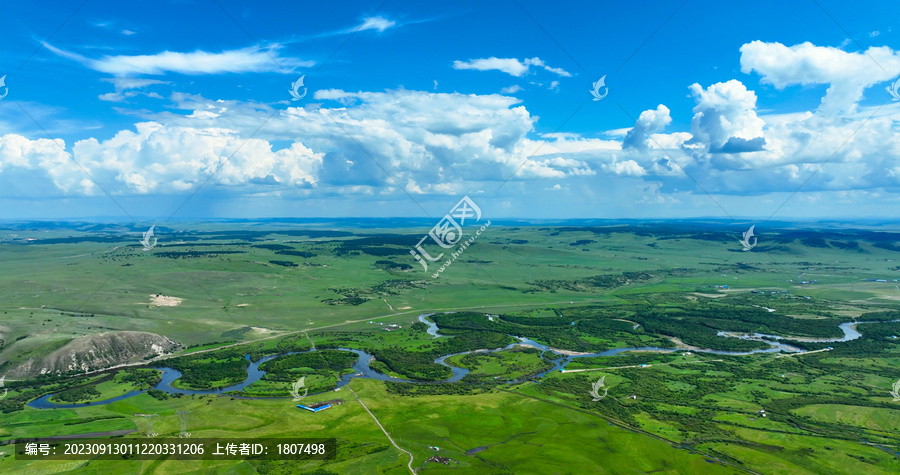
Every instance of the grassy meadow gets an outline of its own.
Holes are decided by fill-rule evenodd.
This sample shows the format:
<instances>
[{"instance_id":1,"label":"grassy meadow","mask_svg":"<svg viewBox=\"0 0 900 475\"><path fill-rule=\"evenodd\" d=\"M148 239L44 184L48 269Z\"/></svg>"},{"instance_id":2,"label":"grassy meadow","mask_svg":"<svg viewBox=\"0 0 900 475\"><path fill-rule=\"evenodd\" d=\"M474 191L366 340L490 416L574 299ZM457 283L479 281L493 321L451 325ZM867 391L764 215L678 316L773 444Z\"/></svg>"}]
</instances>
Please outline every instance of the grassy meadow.
<instances>
[{"instance_id":1,"label":"grassy meadow","mask_svg":"<svg viewBox=\"0 0 900 475\"><path fill-rule=\"evenodd\" d=\"M407 473L408 455L396 449L347 388L331 392L340 377L353 371L343 357L281 356L263 365L268 373L243 394L266 399L161 394L151 391L109 404L66 409L33 409L24 403L49 393L53 402L97 402L155 384L158 373L148 368L171 365L196 371L174 385L200 389L231 384L245 376L246 358L285 352L346 347L374 353L373 369L404 379L441 372L430 360L442 353L504 347L513 333L574 354L626 347L661 346L678 352L633 352L572 360L564 372L512 386L504 383L545 370L551 363L536 350L524 348L453 356L446 363L471 370L459 383L414 385L353 378L350 385L399 445L413 454L413 467L420 473L899 473L900 406L888 393L900 372L900 325L893 320L900 294L895 234L863 230L805 231L796 227L757 230L759 245L749 252L741 251L738 226L645 224L587 227L493 225L436 280L408 255L427 229L298 227L282 223L199 223L156 227L159 246L144 252L138 242L141 230L111 225L52 227L9 226L0 230L0 374L21 371L6 380L7 395L0 404L0 440L130 430L124 437L145 437L146 421L134 414L157 413L153 428L161 437L179 434L176 411L189 410L187 426L193 437L336 437L339 457L331 461L290 462L208 461L17 461L10 445L2 446L1 473L232 473ZM123 342L73 371L63 364L73 354L84 355L92 338L121 332L144 332L171 339L178 347L165 356L141 355ZM768 343L716 336L719 331L781 335L810 354L797 355L759 354L735 356L689 352L693 347L758 350ZM305 375L308 386L327 392L306 398L311 402L341 398L344 404L316 414L296 409L287 394L292 382ZM840 323L875 318L881 321L857 326L861 339L835 343L808 342L802 339L840 337ZM417 317L432 312L445 338L432 338ZM608 396L594 402L588 391L604 375ZM29 361L51 370L43 376L21 370ZM128 369L105 370L112 360ZM428 459L446 456L449 465Z\"/></svg>"}]
</instances>

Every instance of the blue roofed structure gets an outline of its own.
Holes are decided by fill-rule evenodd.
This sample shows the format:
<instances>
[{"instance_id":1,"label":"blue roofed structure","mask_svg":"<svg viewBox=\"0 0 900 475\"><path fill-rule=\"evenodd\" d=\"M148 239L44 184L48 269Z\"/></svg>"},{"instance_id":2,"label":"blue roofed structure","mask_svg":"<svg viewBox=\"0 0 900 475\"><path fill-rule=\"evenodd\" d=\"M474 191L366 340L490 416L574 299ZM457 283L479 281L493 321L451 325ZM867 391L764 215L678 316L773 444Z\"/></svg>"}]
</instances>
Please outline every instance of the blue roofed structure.
<instances>
[{"instance_id":1,"label":"blue roofed structure","mask_svg":"<svg viewBox=\"0 0 900 475\"><path fill-rule=\"evenodd\" d=\"M340 405L343 401L339 399L334 400L306 405L298 404L296 407L307 410L311 412L319 412L326 409L330 408L333 406Z\"/></svg>"}]
</instances>

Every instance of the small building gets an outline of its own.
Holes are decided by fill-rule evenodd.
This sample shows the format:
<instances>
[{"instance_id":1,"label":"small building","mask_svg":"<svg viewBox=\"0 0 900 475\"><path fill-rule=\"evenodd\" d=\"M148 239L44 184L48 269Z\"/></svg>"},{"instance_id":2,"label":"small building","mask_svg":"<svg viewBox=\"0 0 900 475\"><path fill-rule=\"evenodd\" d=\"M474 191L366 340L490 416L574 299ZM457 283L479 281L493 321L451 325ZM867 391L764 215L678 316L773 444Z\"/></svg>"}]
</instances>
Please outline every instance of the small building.
<instances>
[{"instance_id":1,"label":"small building","mask_svg":"<svg viewBox=\"0 0 900 475\"><path fill-rule=\"evenodd\" d=\"M297 407L307 410L311 412L319 412L325 410L334 406L341 405L343 401L339 399L338 400L334 400L306 405L298 404Z\"/></svg>"},{"instance_id":2,"label":"small building","mask_svg":"<svg viewBox=\"0 0 900 475\"><path fill-rule=\"evenodd\" d=\"M428 459L427 458L427 462L440 463L446 465L450 465L451 462L457 463L454 460L447 457L435 456L433 456Z\"/></svg>"},{"instance_id":3,"label":"small building","mask_svg":"<svg viewBox=\"0 0 900 475\"><path fill-rule=\"evenodd\" d=\"M633 393L630 397L631 399L636 400L637 398L638 397L634 394Z\"/></svg>"},{"instance_id":4,"label":"small building","mask_svg":"<svg viewBox=\"0 0 900 475\"><path fill-rule=\"evenodd\" d=\"M389 325L384 327L383 330L386 331L393 331L402 328L400 325L395 324L391 324Z\"/></svg>"}]
</instances>

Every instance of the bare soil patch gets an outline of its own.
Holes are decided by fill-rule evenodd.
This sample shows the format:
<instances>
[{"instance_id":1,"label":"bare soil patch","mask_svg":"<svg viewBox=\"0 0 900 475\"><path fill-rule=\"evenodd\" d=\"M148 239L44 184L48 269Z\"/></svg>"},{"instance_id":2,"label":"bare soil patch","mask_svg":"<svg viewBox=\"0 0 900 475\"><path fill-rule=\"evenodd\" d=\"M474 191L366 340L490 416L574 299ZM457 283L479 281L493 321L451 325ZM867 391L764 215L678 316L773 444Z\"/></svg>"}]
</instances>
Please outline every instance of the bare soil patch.
<instances>
[{"instance_id":1,"label":"bare soil patch","mask_svg":"<svg viewBox=\"0 0 900 475\"><path fill-rule=\"evenodd\" d=\"M151 295L151 304L155 306L164 307L172 307L180 305L183 299L176 297L161 295Z\"/></svg>"}]
</instances>

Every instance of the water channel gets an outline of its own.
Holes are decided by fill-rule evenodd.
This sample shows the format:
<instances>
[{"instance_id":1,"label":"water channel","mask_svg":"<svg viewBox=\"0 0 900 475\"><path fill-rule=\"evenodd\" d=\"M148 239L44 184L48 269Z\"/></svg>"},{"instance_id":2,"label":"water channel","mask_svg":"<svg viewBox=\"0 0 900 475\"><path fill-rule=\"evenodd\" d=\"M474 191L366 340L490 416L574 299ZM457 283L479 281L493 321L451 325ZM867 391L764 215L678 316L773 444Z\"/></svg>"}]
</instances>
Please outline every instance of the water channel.
<instances>
[{"instance_id":1,"label":"water channel","mask_svg":"<svg viewBox=\"0 0 900 475\"><path fill-rule=\"evenodd\" d=\"M541 378L549 373L561 370L575 358L609 356L629 351L646 351L669 352L686 351L681 349L650 347L638 347L618 348L596 353L573 354L544 345L525 337L514 337L519 341L501 348L489 350L477 350L447 355L435 359L434 362L450 368L452 372L451 377L437 383L452 383L460 380L469 373L468 369L455 367L445 362L448 358L459 355L480 352L487 353L511 349L516 346L526 346L540 350L542 359L548 351L557 357L547 359L553 363L553 367L528 378L533 379ZM152 388L171 394L198 395L220 395L230 392L241 391L263 377L266 371L258 369L260 365L276 357L319 350L312 349L304 352L289 352L266 356L256 361L251 361L247 369L247 378L241 383L223 388L204 390L193 390L177 388L171 385L183 374L172 368L165 367L153 368L162 372L161 381ZM358 357L352 368L355 372L343 375L337 384L337 389L345 386L355 377L402 383L427 384L436 382L419 381L397 378L380 373L370 368L369 363L374 359L373 355L357 349L339 348L337 350L355 353ZM731 332L718 332L721 336L762 341L770 345L768 349L743 352L732 352L707 349L690 349L694 352L724 355L746 355L759 353L788 352L800 352L802 349L778 342L760 340L766 338L777 340L788 339L780 336L756 333L736 335ZM134 390L112 398L100 401L74 404L56 403L49 401L53 394L48 394L28 403L29 407L40 409L74 408L109 404L141 394L147 390ZM844 332L844 337L837 339L817 339L789 338L794 340L806 342L843 342L858 339L861 335L854 327L859 324L872 322L845 322L838 327ZM437 324L426 319L430 314L418 316L419 321L429 325L427 332L435 338L441 337ZM517 380L508 383L516 383L521 381Z\"/></svg>"}]
</instances>

